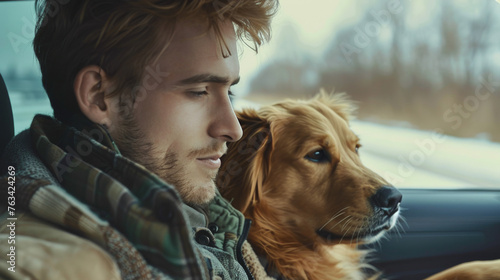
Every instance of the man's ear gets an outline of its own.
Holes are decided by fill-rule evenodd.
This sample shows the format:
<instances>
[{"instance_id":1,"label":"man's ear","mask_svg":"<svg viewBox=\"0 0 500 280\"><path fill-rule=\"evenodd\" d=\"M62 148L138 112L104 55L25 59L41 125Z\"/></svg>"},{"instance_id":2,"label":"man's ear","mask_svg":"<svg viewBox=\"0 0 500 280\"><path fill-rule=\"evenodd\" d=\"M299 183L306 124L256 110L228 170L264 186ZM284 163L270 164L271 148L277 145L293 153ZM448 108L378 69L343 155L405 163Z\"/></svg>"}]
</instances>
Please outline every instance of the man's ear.
<instances>
[{"instance_id":1,"label":"man's ear","mask_svg":"<svg viewBox=\"0 0 500 280\"><path fill-rule=\"evenodd\" d=\"M83 114L91 121L105 126L109 128L111 125L114 118L113 112L115 111L112 102L113 98L106 98L106 93L110 93L111 87L108 77L105 72L101 67L94 65L83 67L76 75L74 82L74 93L80 109Z\"/></svg>"}]
</instances>

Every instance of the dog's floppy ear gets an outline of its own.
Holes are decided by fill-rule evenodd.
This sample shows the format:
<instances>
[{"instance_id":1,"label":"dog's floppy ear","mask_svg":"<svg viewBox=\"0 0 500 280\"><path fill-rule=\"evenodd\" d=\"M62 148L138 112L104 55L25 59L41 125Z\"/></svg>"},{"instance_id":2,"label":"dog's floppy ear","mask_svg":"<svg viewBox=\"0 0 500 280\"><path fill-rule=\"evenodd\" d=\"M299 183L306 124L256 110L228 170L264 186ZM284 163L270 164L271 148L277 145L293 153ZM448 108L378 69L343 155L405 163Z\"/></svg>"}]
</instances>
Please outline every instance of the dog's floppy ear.
<instances>
[{"instance_id":1,"label":"dog's floppy ear","mask_svg":"<svg viewBox=\"0 0 500 280\"><path fill-rule=\"evenodd\" d=\"M253 109L245 109L237 114L237 115L243 130L243 136L239 141L228 144L228 152L222 159L222 165L217 178L217 184L222 195L231 202L234 207L244 213L250 205L255 205L260 200L262 192L262 187L269 170L270 158L270 154L272 150L272 136L269 121L259 115L257 111Z\"/></svg>"},{"instance_id":2,"label":"dog's floppy ear","mask_svg":"<svg viewBox=\"0 0 500 280\"><path fill-rule=\"evenodd\" d=\"M336 112L339 116L348 121L352 120L357 109L357 105L344 93L335 93L333 90L331 93L327 93L323 88L314 96L313 100L317 100L321 103L326 105Z\"/></svg>"}]
</instances>

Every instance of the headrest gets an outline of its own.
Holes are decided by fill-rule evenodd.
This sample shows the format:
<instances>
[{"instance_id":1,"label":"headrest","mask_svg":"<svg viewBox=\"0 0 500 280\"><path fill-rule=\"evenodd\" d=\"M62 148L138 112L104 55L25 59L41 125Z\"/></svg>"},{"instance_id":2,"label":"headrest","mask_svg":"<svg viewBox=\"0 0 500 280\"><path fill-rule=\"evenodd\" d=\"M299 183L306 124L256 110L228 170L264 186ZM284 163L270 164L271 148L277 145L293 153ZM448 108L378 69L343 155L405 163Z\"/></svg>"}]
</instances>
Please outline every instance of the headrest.
<instances>
[{"instance_id":1,"label":"headrest","mask_svg":"<svg viewBox=\"0 0 500 280\"><path fill-rule=\"evenodd\" d=\"M0 132L1 130L0 137L0 156L2 155L4 150L6 146L13 137L14 135L14 126L12 110L10 100L6 86L2 76L0 75Z\"/></svg>"}]
</instances>

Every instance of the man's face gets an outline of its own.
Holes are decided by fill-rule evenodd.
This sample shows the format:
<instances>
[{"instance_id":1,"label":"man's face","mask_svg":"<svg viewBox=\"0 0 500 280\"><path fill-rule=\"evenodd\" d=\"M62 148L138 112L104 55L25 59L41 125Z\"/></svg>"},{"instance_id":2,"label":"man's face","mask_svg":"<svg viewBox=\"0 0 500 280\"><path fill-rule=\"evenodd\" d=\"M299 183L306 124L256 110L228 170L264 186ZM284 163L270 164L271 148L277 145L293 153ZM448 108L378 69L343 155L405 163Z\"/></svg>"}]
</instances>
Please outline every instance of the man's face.
<instances>
[{"instance_id":1,"label":"man's face","mask_svg":"<svg viewBox=\"0 0 500 280\"><path fill-rule=\"evenodd\" d=\"M210 201L215 195L215 178L220 165L220 157L226 152L226 142L238 140L242 135L242 131L234 112L229 98L230 86L239 80L239 65L237 54L235 33L231 22L222 25L221 32L232 55L226 58L222 56L221 49L213 30L208 30L206 23L191 21L178 21L172 40L163 54L147 68L142 86L144 91L137 97L131 114L127 117L120 116L117 127L110 130L123 154L140 163L176 188L186 203L201 204Z\"/></svg>"}]
</instances>

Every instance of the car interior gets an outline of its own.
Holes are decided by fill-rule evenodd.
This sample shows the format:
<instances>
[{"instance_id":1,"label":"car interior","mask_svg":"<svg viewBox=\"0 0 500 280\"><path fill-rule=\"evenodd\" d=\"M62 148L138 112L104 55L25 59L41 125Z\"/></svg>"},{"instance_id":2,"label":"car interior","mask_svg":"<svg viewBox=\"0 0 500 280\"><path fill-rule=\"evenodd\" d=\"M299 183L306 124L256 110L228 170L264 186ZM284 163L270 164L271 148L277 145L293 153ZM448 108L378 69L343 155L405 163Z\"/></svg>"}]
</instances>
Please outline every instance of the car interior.
<instances>
[{"instance_id":1,"label":"car interior","mask_svg":"<svg viewBox=\"0 0 500 280\"><path fill-rule=\"evenodd\" d=\"M371 245L366 247L375 250L371 256L371 264L383 272L385 279L423 279L446 269L464 262L480 260L491 260L500 258L500 192L496 190L481 190L479 185L478 189L458 190L440 190L437 185L435 189L399 189L403 195L402 206L402 214L405 220L402 224L403 229L399 232L392 232L378 244Z\"/></svg>"},{"instance_id":2,"label":"car interior","mask_svg":"<svg viewBox=\"0 0 500 280\"><path fill-rule=\"evenodd\" d=\"M403 193L402 212L405 221L401 221L402 225L399 230L390 232L387 237L378 243L364 247L373 251L369 258L374 266L381 271L386 279L422 279L456 265L466 261L500 259L500 190L481 190L479 185L478 189L460 190L440 190L438 185L435 189L399 189ZM14 125L11 105L7 89L3 80L0 75L0 125L2 129L0 136L0 154L4 151L5 147L14 135Z\"/></svg>"},{"instance_id":3,"label":"car interior","mask_svg":"<svg viewBox=\"0 0 500 280\"><path fill-rule=\"evenodd\" d=\"M458 264L470 261L500 259L500 181L496 188L485 188L481 187L462 189L445 189L438 186L434 188L417 188L399 189L403 195L401 206L404 219L400 221L401 225L398 230L393 230L382 240L375 244L362 246L373 251L369 256L369 262L383 273L384 279L402 279L407 280L422 279ZM4 80L0 74L0 125L1 129L0 138L0 155L2 155L6 146L14 136L14 117L8 91ZM2 160L0 166L4 167L7 163Z\"/></svg>"}]
</instances>

